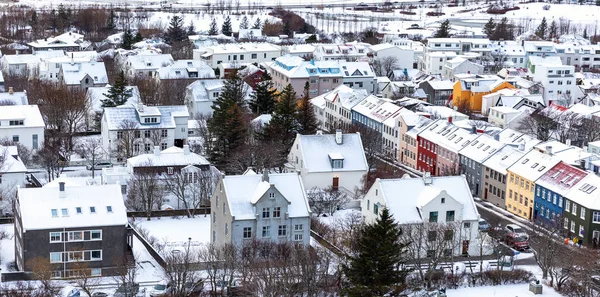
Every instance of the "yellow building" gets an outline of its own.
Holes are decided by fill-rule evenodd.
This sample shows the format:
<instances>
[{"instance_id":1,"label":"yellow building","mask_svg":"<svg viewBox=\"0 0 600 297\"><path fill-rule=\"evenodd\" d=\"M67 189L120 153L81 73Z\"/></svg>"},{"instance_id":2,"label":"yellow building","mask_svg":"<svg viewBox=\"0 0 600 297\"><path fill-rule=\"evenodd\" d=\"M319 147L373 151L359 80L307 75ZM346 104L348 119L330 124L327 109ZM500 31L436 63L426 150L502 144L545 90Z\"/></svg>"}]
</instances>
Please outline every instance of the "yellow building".
<instances>
[{"instance_id":1,"label":"yellow building","mask_svg":"<svg viewBox=\"0 0 600 297\"><path fill-rule=\"evenodd\" d=\"M507 169L507 184L506 197L505 201L507 210L515 215L531 220L533 216L533 212L535 192L535 181L557 164L560 160L549 155L540 152L536 150L531 150L523 156Z\"/></svg>"},{"instance_id":2,"label":"yellow building","mask_svg":"<svg viewBox=\"0 0 600 297\"><path fill-rule=\"evenodd\" d=\"M453 89L453 105L458 107L461 110L468 109L476 113L482 113L482 97L491 93L493 93L506 88L515 89L511 84L494 75L477 75L475 76L470 76L467 78L462 78L455 83Z\"/></svg>"}]
</instances>

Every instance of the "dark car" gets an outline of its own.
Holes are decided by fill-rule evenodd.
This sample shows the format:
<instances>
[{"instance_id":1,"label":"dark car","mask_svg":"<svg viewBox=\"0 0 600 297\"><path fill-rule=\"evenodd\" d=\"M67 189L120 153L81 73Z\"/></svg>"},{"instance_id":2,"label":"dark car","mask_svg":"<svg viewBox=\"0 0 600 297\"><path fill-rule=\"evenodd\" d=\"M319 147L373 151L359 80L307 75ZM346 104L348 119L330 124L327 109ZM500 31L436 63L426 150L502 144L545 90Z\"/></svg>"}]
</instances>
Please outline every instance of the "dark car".
<instances>
[{"instance_id":1,"label":"dark car","mask_svg":"<svg viewBox=\"0 0 600 297\"><path fill-rule=\"evenodd\" d=\"M506 242L508 246L516 250L520 251L524 251L529 249L528 238L527 236L519 233L510 233L506 235Z\"/></svg>"},{"instance_id":2,"label":"dark car","mask_svg":"<svg viewBox=\"0 0 600 297\"><path fill-rule=\"evenodd\" d=\"M491 226L486 220L482 219L480 219L478 223L478 225L479 231L486 232L490 230Z\"/></svg>"},{"instance_id":3,"label":"dark car","mask_svg":"<svg viewBox=\"0 0 600 297\"><path fill-rule=\"evenodd\" d=\"M133 297L137 295L139 291L139 284L137 283L125 283L127 284L122 284L118 287L113 296L116 297Z\"/></svg>"}]
</instances>

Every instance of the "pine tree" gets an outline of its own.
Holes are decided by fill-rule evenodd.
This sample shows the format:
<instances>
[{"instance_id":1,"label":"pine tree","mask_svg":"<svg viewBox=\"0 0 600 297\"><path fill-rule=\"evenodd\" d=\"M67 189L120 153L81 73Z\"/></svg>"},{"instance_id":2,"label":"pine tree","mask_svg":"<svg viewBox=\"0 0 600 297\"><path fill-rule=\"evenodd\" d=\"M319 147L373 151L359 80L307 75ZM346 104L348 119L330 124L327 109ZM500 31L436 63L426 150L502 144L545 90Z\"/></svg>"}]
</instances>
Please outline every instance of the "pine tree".
<instances>
[{"instance_id":1,"label":"pine tree","mask_svg":"<svg viewBox=\"0 0 600 297\"><path fill-rule=\"evenodd\" d=\"M188 27L187 35L189 36L194 35L196 34L195 29L195 27L193 21L191 21L189 26Z\"/></svg>"},{"instance_id":2,"label":"pine tree","mask_svg":"<svg viewBox=\"0 0 600 297\"><path fill-rule=\"evenodd\" d=\"M223 23L221 33L227 36L231 36L232 32L232 28L231 21L229 16L226 16Z\"/></svg>"},{"instance_id":3,"label":"pine tree","mask_svg":"<svg viewBox=\"0 0 600 297\"><path fill-rule=\"evenodd\" d=\"M387 208L383 208L380 217L372 224L364 226L360 231L357 240L357 254L349 258L349 266L343 265L343 270L351 285L345 290L349 297L375 296L383 296L391 291L396 284L403 284L408 271L397 270L405 262L404 255L408 244L400 242L401 229Z\"/></svg>"},{"instance_id":4,"label":"pine tree","mask_svg":"<svg viewBox=\"0 0 600 297\"><path fill-rule=\"evenodd\" d=\"M255 21L254 26L253 24L252 29L261 29L262 25L262 23L260 19L261 18L257 18ZM600 0L597 0L599 1L600 1Z\"/></svg>"},{"instance_id":5,"label":"pine tree","mask_svg":"<svg viewBox=\"0 0 600 297\"><path fill-rule=\"evenodd\" d=\"M596 6L600 6L600 0L596 0L595 3Z\"/></svg>"},{"instance_id":6,"label":"pine tree","mask_svg":"<svg viewBox=\"0 0 600 297\"><path fill-rule=\"evenodd\" d=\"M584 28L583 35L582 37L585 39L589 39L587 38L589 37L587 32L587 28Z\"/></svg>"},{"instance_id":7,"label":"pine tree","mask_svg":"<svg viewBox=\"0 0 600 297\"><path fill-rule=\"evenodd\" d=\"M249 25L247 16L244 16L242 19L241 23L240 24L240 29L248 29L248 27Z\"/></svg>"},{"instance_id":8,"label":"pine tree","mask_svg":"<svg viewBox=\"0 0 600 297\"><path fill-rule=\"evenodd\" d=\"M227 162L228 158L245 144L248 133L248 121L245 113L246 107L244 99L246 95L245 83L238 75L232 75L224 82L224 86L220 96L213 102L213 116L208 122L208 128L214 140L209 151L210 158L214 162L216 166L224 166Z\"/></svg>"},{"instance_id":9,"label":"pine tree","mask_svg":"<svg viewBox=\"0 0 600 297\"><path fill-rule=\"evenodd\" d=\"M138 31L134 37L133 40L134 44L135 43L143 41L143 38L140 32Z\"/></svg>"},{"instance_id":10,"label":"pine tree","mask_svg":"<svg viewBox=\"0 0 600 297\"><path fill-rule=\"evenodd\" d=\"M558 34L557 31L558 29L555 21L553 20L550 25L549 32L549 36L548 36L550 40L554 40L554 39L558 38Z\"/></svg>"},{"instance_id":11,"label":"pine tree","mask_svg":"<svg viewBox=\"0 0 600 297\"><path fill-rule=\"evenodd\" d=\"M124 105L132 95L132 92L130 88L127 88L127 83L123 70L117 77L113 85L109 88L108 93L102 94L107 98L102 100L102 107L114 107Z\"/></svg>"},{"instance_id":12,"label":"pine tree","mask_svg":"<svg viewBox=\"0 0 600 297\"><path fill-rule=\"evenodd\" d=\"M216 20L213 17L212 19L208 33L208 35L214 36L212 35L218 35L218 32Z\"/></svg>"},{"instance_id":13,"label":"pine tree","mask_svg":"<svg viewBox=\"0 0 600 297\"><path fill-rule=\"evenodd\" d=\"M131 32L131 30L127 29L123 34L121 48L125 49L126 50L131 50L134 42L134 38Z\"/></svg>"},{"instance_id":14,"label":"pine tree","mask_svg":"<svg viewBox=\"0 0 600 297\"><path fill-rule=\"evenodd\" d=\"M547 30L547 22L545 17L544 16L540 24L536 30L535 33L535 35L544 40L546 36Z\"/></svg>"},{"instance_id":15,"label":"pine tree","mask_svg":"<svg viewBox=\"0 0 600 297\"><path fill-rule=\"evenodd\" d=\"M501 19L501 20L496 26L491 39L494 40L511 40L513 39L508 37L510 36L508 29L509 25L508 24L508 19L505 17Z\"/></svg>"},{"instance_id":16,"label":"pine tree","mask_svg":"<svg viewBox=\"0 0 600 297\"><path fill-rule=\"evenodd\" d=\"M107 21L107 29L112 30L113 30L116 28L115 21L116 16L115 15L114 10L111 9L109 13L109 15Z\"/></svg>"},{"instance_id":17,"label":"pine tree","mask_svg":"<svg viewBox=\"0 0 600 297\"><path fill-rule=\"evenodd\" d=\"M263 72L261 79L261 82L258 83L252 95L251 94L252 99L249 103L251 109L254 114L258 115L265 114L269 114L273 113L275 105L275 92L276 92L273 88L273 84L270 76L267 72Z\"/></svg>"},{"instance_id":18,"label":"pine tree","mask_svg":"<svg viewBox=\"0 0 600 297\"><path fill-rule=\"evenodd\" d=\"M313 107L310 101L310 93L309 95L310 85L308 81L305 84L303 97L299 100L298 105L297 111L298 133L305 135L315 134L317 130L318 126Z\"/></svg>"},{"instance_id":19,"label":"pine tree","mask_svg":"<svg viewBox=\"0 0 600 297\"><path fill-rule=\"evenodd\" d=\"M440 25L440 26L434 36L436 38L446 38L450 37L450 29L451 29L449 20L444 20Z\"/></svg>"},{"instance_id":20,"label":"pine tree","mask_svg":"<svg viewBox=\"0 0 600 297\"><path fill-rule=\"evenodd\" d=\"M298 128L296 112L297 102L296 95L290 83L284 89L279 96L279 99L276 103L274 113L270 122L265 126L264 133L266 138L270 140L280 140L284 147L289 147L291 146Z\"/></svg>"},{"instance_id":21,"label":"pine tree","mask_svg":"<svg viewBox=\"0 0 600 297\"><path fill-rule=\"evenodd\" d=\"M183 18L177 16L173 16L170 22L169 27L165 33L165 42L170 45L186 40L187 35L183 27Z\"/></svg>"},{"instance_id":22,"label":"pine tree","mask_svg":"<svg viewBox=\"0 0 600 297\"><path fill-rule=\"evenodd\" d=\"M490 18L488 22L484 25L483 31L489 39L492 39L496 26L495 22L494 22L493 18Z\"/></svg>"}]
</instances>

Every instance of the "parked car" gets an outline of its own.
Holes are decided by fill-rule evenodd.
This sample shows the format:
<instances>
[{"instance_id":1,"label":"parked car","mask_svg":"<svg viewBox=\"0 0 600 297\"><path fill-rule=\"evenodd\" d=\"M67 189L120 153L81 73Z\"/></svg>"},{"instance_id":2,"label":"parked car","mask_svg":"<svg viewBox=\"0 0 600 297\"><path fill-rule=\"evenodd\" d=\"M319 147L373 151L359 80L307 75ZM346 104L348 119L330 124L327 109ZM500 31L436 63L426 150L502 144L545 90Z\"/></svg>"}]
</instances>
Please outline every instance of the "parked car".
<instances>
[{"instance_id":1,"label":"parked car","mask_svg":"<svg viewBox=\"0 0 600 297\"><path fill-rule=\"evenodd\" d=\"M513 233L522 235L528 238L528 236L524 229L519 226L515 224L507 224L505 227L505 231L509 234L513 234Z\"/></svg>"},{"instance_id":2,"label":"parked car","mask_svg":"<svg viewBox=\"0 0 600 297\"><path fill-rule=\"evenodd\" d=\"M139 284L137 283L125 283L127 284L122 284L118 287L113 296L116 297L133 297L137 296L140 290L139 289Z\"/></svg>"},{"instance_id":3,"label":"parked car","mask_svg":"<svg viewBox=\"0 0 600 297\"><path fill-rule=\"evenodd\" d=\"M490 230L491 229L491 225L484 219L479 219L478 225L479 229L479 231L486 232Z\"/></svg>"},{"instance_id":4,"label":"parked car","mask_svg":"<svg viewBox=\"0 0 600 297\"><path fill-rule=\"evenodd\" d=\"M204 285L203 281L200 281L195 283L189 282L184 284L185 292L189 297L196 297L200 295L203 291L204 287Z\"/></svg>"},{"instance_id":5,"label":"parked car","mask_svg":"<svg viewBox=\"0 0 600 297\"><path fill-rule=\"evenodd\" d=\"M528 238L526 235L519 233L510 233L506 235L506 242L508 246L516 250L520 251L524 251L529 249Z\"/></svg>"},{"instance_id":6,"label":"parked car","mask_svg":"<svg viewBox=\"0 0 600 297\"><path fill-rule=\"evenodd\" d=\"M92 297L107 297L110 296L106 293L102 292L94 292L93 294L92 292Z\"/></svg>"},{"instance_id":7,"label":"parked car","mask_svg":"<svg viewBox=\"0 0 600 297\"><path fill-rule=\"evenodd\" d=\"M157 297L161 296L166 295L171 292L172 287L170 283L164 282L162 282L158 284L151 288L149 293L150 297Z\"/></svg>"},{"instance_id":8,"label":"parked car","mask_svg":"<svg viewBox=\"0 0 600 297\"><path fill-rule=\"evenodd\" d=\"M89 170L98 170L104 168L108 168L113 166L113 164L109 162L98 162L92 166L93 165L89 165L91 164L86 165L86 169Z\"/></svg>"}]
</instances>

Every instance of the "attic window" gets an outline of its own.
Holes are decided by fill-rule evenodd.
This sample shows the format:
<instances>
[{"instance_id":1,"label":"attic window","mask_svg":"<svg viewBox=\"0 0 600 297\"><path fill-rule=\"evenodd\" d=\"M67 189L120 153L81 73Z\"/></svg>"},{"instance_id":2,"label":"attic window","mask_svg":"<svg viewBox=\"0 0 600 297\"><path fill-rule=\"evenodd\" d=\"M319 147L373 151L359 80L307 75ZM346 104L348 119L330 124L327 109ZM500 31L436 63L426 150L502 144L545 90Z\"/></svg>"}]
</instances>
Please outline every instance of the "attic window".
<instances>
[{"instance_id":1,"label":"attic window","mask_svg":"<svg viewBox=\"0 0 600 297\"><path fill-rule=\"evenodd\" d=\"M522 162L522 164L526 164L529 160L530 159L524 159Z\"/></svg>"},{"instance_id":2,"label":"attic window","mask_svg":"<svg viewBox=\"0 0 600 297\"><path fill-rule=\"evenodd\" d=\"M508 158L508 155L505 155L504 158L503 156L501 160L504 160Z\"/></svg>"},{"instance_id":3,"label":"attic window","mask_svg":"<svg viewBox=\"0 0 600 297\"><path fill-rule=\"evenodd\" d=\"M94 206L91 206L90 209L90 213L95 214L96 212L96 210Z\"/></svg>"},{"instance_id":4,"label":"attic window","mask_svg":"<svg viewBox=\"0 0 600 297\"><path fill-rule=\"evenodd\" d=\"M555 178L563 172L564 171L560 170L553 175L552 176L551 178L555 179L553 178Z\"/></svg>"},{"instance_id":5,"label":"attic window","mask_svg":"<svg viewBox=\"0 0 600 297\"><path fill-rule=\"evenodd\" d=\"M538 170L539 172L543 171L546 167L547 166L541 166Z\"/></svg>"},{"instance_id":6,"label":"attic window","mask_svg":"<svg viewBox=\"0 0 600 297\"><path fill-rule=\"evenodd\" d=\"M69 216L68 215L68 209L64 208L62 210L61 208L61 213L63 217Z\"/></svg>"},{"instance_id":7,"label":"attic window","mask_svg":"<svg viewBox=\"0 0 600 297\"><path fill-rule=\"evenodd\" d=\"M108 213L112 213L112 206L106 206L107 211Z\"/></svg>"},{"instance_id":8,"label":"attic window","mask_svg":"<svg viewBox=\"0 0 600 297\"><path fill-rule=\"evenodd\" d=\"M51 209L52 218L53 217L58 217L58 214L57 209Z\"/></svg>"},{"instance_id":9,"label":"attic window","mask_svg":"<svg viewBox=\"0 0 600 297\"><path fill-rule=\"evenodd\" d=\"M272 192L269 193L269 198L274 198L275 196L276 195Z\"/></svg>"},{"instance_id":10,"label":"attic window","mask_svg":"<svg viewBox=\"0 0 600 297\"><path fill-rule=\"evenodd\" d=\"M76 213L78 214L82 214L82 211L81 207L76 207Z\"/></svg>"}]
</instances>

